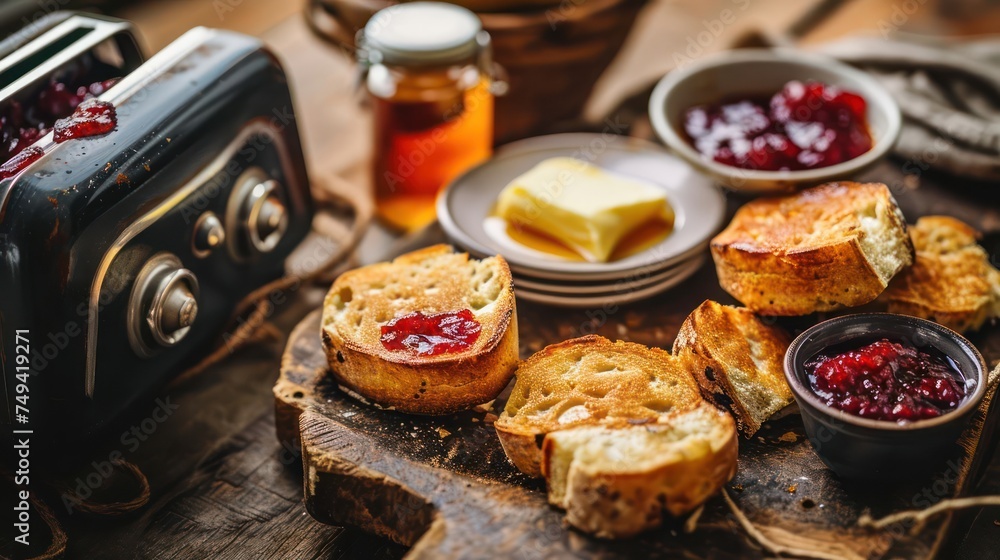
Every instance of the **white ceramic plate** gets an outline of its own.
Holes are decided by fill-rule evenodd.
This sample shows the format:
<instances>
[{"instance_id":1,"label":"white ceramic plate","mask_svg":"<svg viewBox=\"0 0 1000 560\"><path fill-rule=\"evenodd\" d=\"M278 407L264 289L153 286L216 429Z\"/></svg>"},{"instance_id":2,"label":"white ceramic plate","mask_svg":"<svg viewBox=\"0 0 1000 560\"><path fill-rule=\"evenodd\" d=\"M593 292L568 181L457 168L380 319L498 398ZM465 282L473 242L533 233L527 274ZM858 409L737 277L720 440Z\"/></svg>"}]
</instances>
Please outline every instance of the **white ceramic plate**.
<instances>
[{"instance_id":1,"label":"white ceramic plate","mask_svg":"<svg viewBox=\"0 0 1000 560\"><path fill-rule=\"evenodd\" d=\"M557 283L561 285L580 285L607 284L621 279L642 278L661 273L671 268L676 267L702 254L707 254L708 240L683 254L660 262L654 262L648 265L625 271L609 271L602 273L569 273L523 267L508 262L513 275L518 278L523 278L544 283ZM482 253L456 242L455 246L477 258L487 258L495 253Z\"/></svg>"},{"instance_id":2,"label":"white ceramic plate","mask_svg":"<svg viewBox=\"0 0 1000 560\"><path fill-rule=\"evenodd\" d=\"M632 138L607 134L573 133L538 137L516 142L501 148L493 158L463 174L451 183L438 199L437 212L442 228L453 241L474 253L485 255L502 254L515 270L520 270L534 276L557 275L561 278L598 280L620 278L636 270L660 269L689 257L693 249L701 250L721 227L725 212L725 197L711 180L699 174L690 166L655 144ZM605 263L577 262L546 255L516 244L503 244L488 233L485 225L500 192L509 182L545 159L566 156L581 159L615 173L635 178L663 189L675 213L674 231L660 243L644 251L616 261Z\"/></svg>"},{"instance_id":3,"label":"white ceramic plate","mask_svg":"<svg viewBox=\"0 0 1000 560\"><path fill-rule=\"evenodd\" d=\"M536 292L573 295L584 295L617 294L624 291L642 289L646 287L665 282L675 275L685 272L692 262L696 261L700 264L706 259L706 255L698 254L694 258L682 262L661 271L653 271L641 273L607 281L587 283L565 283L549 280L531 278L514 274L514 285L516 289L524 289Z\"/></svg>"},{"instance_id":4,"label":"white ceramic plate","mask_svg":"<svg viewBox=\"0 0 1000 560\"><path fill-rule=\"evenodd\" d=\"M705 257L701 257L681 267L675 275L669 277L661 282L638 289L631 289L595 295L561 295L552 293L536 291L517 287L515 279L515 296L520 300L528 301L560 307L575 308L581 308L598 307L608 305L620 305L642 300L661 293L678 285L698 271L705 261Z\"/></svg>"}]
</instances>

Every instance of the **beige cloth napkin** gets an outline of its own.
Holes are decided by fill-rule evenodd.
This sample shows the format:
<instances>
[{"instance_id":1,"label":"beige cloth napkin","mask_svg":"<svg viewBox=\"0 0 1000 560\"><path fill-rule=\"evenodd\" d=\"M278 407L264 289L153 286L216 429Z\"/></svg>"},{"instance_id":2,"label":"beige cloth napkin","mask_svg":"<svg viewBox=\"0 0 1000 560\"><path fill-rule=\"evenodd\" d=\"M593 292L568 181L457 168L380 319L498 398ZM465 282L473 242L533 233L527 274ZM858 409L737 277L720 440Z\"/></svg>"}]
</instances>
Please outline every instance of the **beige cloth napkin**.
<instances>
[{"instance_id":1,"label":"beige cloth napkin","mask_svg":"<svg viewBox=\"0 0 1000 560\"><path fill-rule=\"evenodd\" d=\"M981 180L1000 180L1000 38L968 42L934 43L872 38L850 38L823 45L821 52L860 68L871 74L887 87L899 104L904 118L902 134L895 150L896 154L908 160L912 170L937 169L960 176Z\"/></svg>"}]
</instances>

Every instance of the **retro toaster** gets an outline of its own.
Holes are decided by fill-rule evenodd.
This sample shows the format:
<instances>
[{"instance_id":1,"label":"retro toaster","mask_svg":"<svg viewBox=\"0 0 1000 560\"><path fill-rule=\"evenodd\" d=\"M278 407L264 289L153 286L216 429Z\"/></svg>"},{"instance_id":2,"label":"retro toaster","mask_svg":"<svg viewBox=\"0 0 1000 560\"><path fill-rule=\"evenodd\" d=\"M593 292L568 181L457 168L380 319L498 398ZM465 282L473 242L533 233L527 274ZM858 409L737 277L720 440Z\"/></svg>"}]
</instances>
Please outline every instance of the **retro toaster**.
<instances>
[{"instance_id":1,"label":"retro toaster","mask_svg":"<svg viewBox=\"0 0 1000 560\"><path fill-rule=\"evenodd\" d=\"M234 33L196 27L145 62L128 22L76 13L58 13L39 22L0 44L0 119L4 142L0 153L0 239L0 355L4 384L0 420L10 431L28 428L52 441L85 439L142 398L150 398L168 379L205 355L224 332L238 301L284 272L284 260L310 230L313 207L286 77L275 58L255 39ZM113 104L118 124L110 133L55 143L50 120L71 113L83 95Z\"/></svg>"}]
</instances>

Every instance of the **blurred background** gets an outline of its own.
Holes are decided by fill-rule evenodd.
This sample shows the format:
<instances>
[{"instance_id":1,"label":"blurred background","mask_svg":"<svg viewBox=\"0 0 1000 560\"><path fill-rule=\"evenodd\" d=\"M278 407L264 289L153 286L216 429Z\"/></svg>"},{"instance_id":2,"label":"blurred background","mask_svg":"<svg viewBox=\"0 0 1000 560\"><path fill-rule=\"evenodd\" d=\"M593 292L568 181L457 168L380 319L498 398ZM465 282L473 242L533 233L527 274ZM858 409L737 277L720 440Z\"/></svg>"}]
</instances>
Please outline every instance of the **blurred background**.
<instances>
[{"instance_id":1,"label":"blurred background","mask_svg":"<svg viewBox=\"0 0 1000 560\"><path fill-rule=\"evenodd\" d=\"M478 14L493 38L496 60L504 69L510 90L497 100L495 144L549 132L610 129L617 133L652 138L645 107L653 83L672 69L715 52L741 46L798 45L810 48L845 36L903 37L914 41L943 42L1000 33L1000 0L457 0ZM279 327L272 339L231 357L223 366L170 393L182 408L131 460L143 467L153 488L154 501L141 515L106 524L79 517L66 519L71 556L91 558L178 557L397 558L406 548L375 537L315 523L304 511L295 465L297 450L281 449L274 437L272 388L285 334L306 311L320 305L322 290L310 289L270 320ZM0 31L2 38L54 11L84 9L123 18L136 24L145 53L150 56L196 25L233 30L262 38L281 60L288 76L311 179L338 178L331 185L369 195L373 148L372 115L362 93L352 40L369 15L390 4L387 0L0 0ZM372 227L358 252L362 261L378 260L397 233ZM966 552L995 548L996 522L989 515ZM94 448L97 458L118 445L112 441Z\"/></svg>"},{"instance_id":2,"label":"blurred background","mask_svg":"<svg viewBox=\"0 0 1000 560\"><path fill-rule=\"evenodd\" d=\"M730 47L784 44L812 46L850 35L941 37L971 37L1000 31L1000 0L665 0L462 0L455 2L476 11L493 37L495 57L509 75L510 92L497 100L496 144L542 133L584 129L580 122L599 123L633 99L627 116L632 135L649 136L642 113L651 84L677 65ZM368 185L371 124L358 91L353 39L370 14L390 4L385 0L6 0L0 3L0 25L5 35L51 12L64 9L85 9L128 19L137 25L147 54L155 53L195 25L227 29L262 37L284 62L297 103L307 157L327 171L360 185Z\"/></svg>"}]
</instances>

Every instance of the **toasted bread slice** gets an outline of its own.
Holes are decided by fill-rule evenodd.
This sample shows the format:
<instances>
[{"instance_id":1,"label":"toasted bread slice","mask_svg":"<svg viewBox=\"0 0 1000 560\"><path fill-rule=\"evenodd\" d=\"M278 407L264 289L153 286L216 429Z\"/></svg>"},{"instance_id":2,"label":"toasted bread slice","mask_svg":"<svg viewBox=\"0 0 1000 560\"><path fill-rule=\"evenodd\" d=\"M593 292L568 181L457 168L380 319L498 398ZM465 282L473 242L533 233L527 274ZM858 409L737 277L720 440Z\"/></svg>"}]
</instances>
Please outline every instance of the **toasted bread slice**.
<instances>
[{"instance_id":1,"label":"toasted bread slice","mask_svg":"<svg viewBox=\"0 0 1000 560\"><path fill-rule=\"evenodd\" d=\"M378 405L412 413L442 414L464 409L494 399L509 382L518 361L518 343L515 302L510 271L506 261L499 256L477 261L444 245L437 245L400 256L390 263L379 263L344 273L335 282L325 300L321 328L321 335L334 378L343 386ZM462 351L426 356L403 350L389 350L381 344L381 326L396 317L417 311L427 314L464 310L469 309L482 327L476 342Z\"/></svg>"},{"instance_id":2,"label":"toasted bread slice","mask_svg":"<svg viewBox=\"0 0 1000 560\"><path fill-rule=\"evenodd\" d=\"M614 342L599 336L591 335L547 346L523 362L516 371L517 379L508 402L495 427L506 454L521 471L532 476L541 476L541 447L545 434L567 428L626 422L650 422L677 411L689 409L703 401L696 383L684 366L665 351L629 342Z\"/></svg>"},{"instance_id":3,"label":"toasted bread slice","mask_svg":"<svg viewBox=\"0 0 1000 560\"><path fill-rule=\"evenodd\" d=\"M779 327L766 324L748 309L726 306L708 299L692 312L683 323L673 345L673 354L678 358L687 360L705 398L718 406L731 412L741 433L750 438L770 416L793 402L793 396L784 376L783 363L785 353L791 341L789 335Z\"/></svg>"},{"instance_id":4,"label":"toasted bread slice","mask_svg":"<svg viewBox=\"0 0 1000 560\"><path fill-rule=\"evenodd\" d=\"M887 302L889 311L929 319L959 332L979 329L987 320L1000 316L1000 271L993 267L988 254L977 242L980 235L974 228L954 218L943 216L928 216L919 219L909 230L916 252L916 260L913 266L893 280L882 299Z\"/></svg>"},{"instance_id":5,"label":"toasted bread slice","mask_svg":"<svg viewBox=\"0 0 1000 560\"><path fill-rule=\"evenodd\" d=\"M768 315L802 315L865 304L877 298L884 290L893 276L913 262L913 249L902 214L887 187L882 184L841 182L821 185L790 196L758 199L748 203L739 210L727 228L712 240L711 248L721 286L752 311Z\"/></svg>"},{"instance_id":6,"label":"toasted bread slice","mask_svg":"<svg viewBox=\"0 0 1000 560\"><path fill-rule=\"evenodd\" d=\"M729 415L704 402L691 409L662 416L653 423L644 425L590 426L552 432L544 440L542 470L547 479L550 503L566 510L566 519L571 525L600 537L611 538L628 537L659 525L667 514L678 516L691 512L712 495L735 474L737 463L737 442L735 425Z\"/></svg>"}]
</instances>

